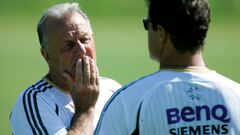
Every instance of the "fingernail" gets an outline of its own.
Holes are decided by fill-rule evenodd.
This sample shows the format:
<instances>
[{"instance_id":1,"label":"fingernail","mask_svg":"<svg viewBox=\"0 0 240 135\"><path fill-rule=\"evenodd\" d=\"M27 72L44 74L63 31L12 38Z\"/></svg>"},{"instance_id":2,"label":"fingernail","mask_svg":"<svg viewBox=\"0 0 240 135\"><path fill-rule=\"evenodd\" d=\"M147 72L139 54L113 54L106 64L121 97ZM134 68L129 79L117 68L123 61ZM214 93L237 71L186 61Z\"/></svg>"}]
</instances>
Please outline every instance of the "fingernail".
<instances>
[{"instance_id":1,"label":"fingernail","mask_svg":"<svg viewBox=\"0 0 240 135\"><path fill-rule=\"evenodd\" d=\"M90 59L92 64L93 62L95 65L95 61L92 59Z\"/></svg>"},{"instance_id":2,"label":"fingernail","mask_svg":"<svg viewBox=\"0 0 240 135\"><path fill-rule=\"evenodd\" d=\"M82 63L82 59L78 59L77 62L78 63Z\"/></svg>"}]
</instances>

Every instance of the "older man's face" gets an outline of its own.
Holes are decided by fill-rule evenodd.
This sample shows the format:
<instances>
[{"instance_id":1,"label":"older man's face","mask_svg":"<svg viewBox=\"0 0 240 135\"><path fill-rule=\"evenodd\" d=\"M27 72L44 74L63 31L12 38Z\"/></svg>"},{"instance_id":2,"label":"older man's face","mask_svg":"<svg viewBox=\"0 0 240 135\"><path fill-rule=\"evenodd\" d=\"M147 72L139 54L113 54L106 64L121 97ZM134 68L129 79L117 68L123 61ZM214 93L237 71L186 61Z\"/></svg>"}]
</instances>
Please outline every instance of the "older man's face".
<instances>
[{"instance_id":1,"label":"older man's face","mask_svg":"<svg viewBox=\"0 0 240 135\"><path fill-rule=\"evenodd\" d=\"M47 49L46 49L48 53L49 57L48 62L51 73L58 76L58 77L62 77L62 73L65 72L71 73L72 77L75 77L76 63L78 59L82 59L84 55L88 56L93 59L96 60L95 44L94 41L93 34L90 27L90 23L89 25L80 14L76 13L69 15L62 19L49 19L48 22L47 28L49 35L48 34L49 40L48 38L49 43Z\"/></svg>"}]
</instances>

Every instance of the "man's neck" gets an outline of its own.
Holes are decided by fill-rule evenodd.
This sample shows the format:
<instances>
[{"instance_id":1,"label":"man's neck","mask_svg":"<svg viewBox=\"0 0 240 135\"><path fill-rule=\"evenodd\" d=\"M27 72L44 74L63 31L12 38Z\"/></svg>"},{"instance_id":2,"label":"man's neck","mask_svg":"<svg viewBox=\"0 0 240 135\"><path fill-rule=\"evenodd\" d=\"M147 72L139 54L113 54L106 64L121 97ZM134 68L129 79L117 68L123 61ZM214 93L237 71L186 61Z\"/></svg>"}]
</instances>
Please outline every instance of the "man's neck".
<instances>
[{"instance_id":1,"label":"man's neck","mask_svg":"<svg viewBox=\"0 0 240 135\"><path fill-rule=\"evenodd\" d=\"M202 52L200 51L197 52L193 54L191 53L178 54L180 53L173 53L163 61L160 62L161 65L160 68L168 68L172 69L176 68L178 69L190 67L206 67L206 65L204 61L202 56Z\"/></svg>"},{"instance_id":2,"label":"man's neck","mask_svg":"<svg viewBox=\"0 0 240 135\"><path fill-rule=\"evenodd\" d=\"M45 77L46 78L55 85L60 88L59 90L65 93L69 93L69 88L67 84L66 85L66 81L62 76L58 76L53 73L49 72Z\"/></svg>"}]
</instances>

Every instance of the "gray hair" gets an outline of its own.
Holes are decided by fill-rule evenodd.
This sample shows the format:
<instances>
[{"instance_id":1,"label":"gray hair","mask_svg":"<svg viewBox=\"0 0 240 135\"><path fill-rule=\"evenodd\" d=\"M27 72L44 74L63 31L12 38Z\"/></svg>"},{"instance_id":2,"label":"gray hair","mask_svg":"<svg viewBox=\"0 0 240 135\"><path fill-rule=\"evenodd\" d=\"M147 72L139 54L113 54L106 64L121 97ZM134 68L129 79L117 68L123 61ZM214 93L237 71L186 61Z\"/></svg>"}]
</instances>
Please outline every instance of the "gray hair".
<instances>
[{"instance_id":1,"label":"gray hair","mask_svg":"<svg viewBox=\"0 0 240 135\"><path fill-rule=\"evenodd\" d=\"M79 13L86 21L89 25L90 30L92 31L89 20L85 13L81 10L78 3L64 3L62 4L58 4L51 7L46 10L43 14L37 26L37 31L39 39L40 44L42 48L46 48L48 43L49 38L47 33L46 30L46 20L49 18L55 18L59 19L64 17L65 15L75 13Z\"/></svg>"}]
</instances>

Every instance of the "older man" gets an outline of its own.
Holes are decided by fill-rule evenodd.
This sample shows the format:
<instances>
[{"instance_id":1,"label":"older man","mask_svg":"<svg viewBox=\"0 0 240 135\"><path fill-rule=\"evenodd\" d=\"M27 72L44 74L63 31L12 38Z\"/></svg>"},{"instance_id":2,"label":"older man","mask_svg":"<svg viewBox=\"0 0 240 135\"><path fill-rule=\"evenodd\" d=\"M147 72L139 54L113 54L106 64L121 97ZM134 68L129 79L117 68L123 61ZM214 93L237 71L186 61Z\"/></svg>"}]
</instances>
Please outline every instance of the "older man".
<instances>
[{"instance_id":1,"label":"older man","mask_svg":"<svg viewBox=\"0 0 240 135\"><path fill-rule=\"evenodd\" d=\"M28 135L32 134L37 135L48 134L53 135L63 135L67 134L71 135L80 134L91 134L92 130L86 130L87 132L83 132L85 127L93 128L93 117L84 117L87 116L94 116L94 122L96 123L102 108L105 103L115 90L121 86L116 81L106 78L99 77L97 66L95 65L96 57L95 46L93 34L89 21L86 15L81 11L76 3L66 3L50 7L43 15L37 27L39 39L41 46L41 53L48 64L49 68L49 72L43 78L26 89L19 97L10 117L12 130L14 135Z\"/></svg>"}]
</instances>

